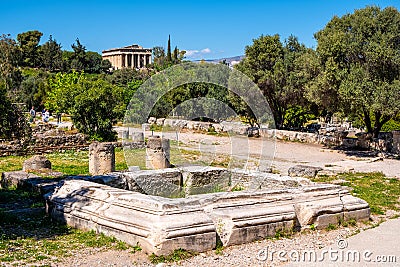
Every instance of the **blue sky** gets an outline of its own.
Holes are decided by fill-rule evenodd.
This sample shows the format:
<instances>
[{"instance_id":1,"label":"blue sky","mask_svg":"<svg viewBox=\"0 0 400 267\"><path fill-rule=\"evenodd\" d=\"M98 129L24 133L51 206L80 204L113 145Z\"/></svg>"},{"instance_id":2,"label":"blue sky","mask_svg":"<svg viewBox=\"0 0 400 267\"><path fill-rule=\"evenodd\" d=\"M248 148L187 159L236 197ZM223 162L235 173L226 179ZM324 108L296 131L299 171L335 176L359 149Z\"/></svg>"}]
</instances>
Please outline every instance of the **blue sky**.
<instances>
[{"instance_id":1,"label":"blue sky","mask_svg":"<svg viewBox=\"0 0 400 267\"><path fill-rule=\"evenodd\" d=\"M389 6L393 6L400 10L400 0L394 1L344 0L301 0L229 1L175 1L97 0L71 0L67 1L47 0L0 0L0 34L10 34L15 39L18 33L30 30L39 30L44 34L41 41L46 42L51 34L62 46L66 50L71 50L71 45L78 37L87 50L100 52L106 49L136 44L149 48L156 46L166 46L168 37L170 33L172 46L178 46L179 49L188 51L188 59L212 59L242 55L246 45L251 45L253 39L258 38L261 34L268 35L279 34L283 40L292 34L298 37L299 41L310 47L317 47L313 34L323 28L330 19L335 15L341 16L369 5L376 5L382 8Z\"/></svg>"}]
</instances>

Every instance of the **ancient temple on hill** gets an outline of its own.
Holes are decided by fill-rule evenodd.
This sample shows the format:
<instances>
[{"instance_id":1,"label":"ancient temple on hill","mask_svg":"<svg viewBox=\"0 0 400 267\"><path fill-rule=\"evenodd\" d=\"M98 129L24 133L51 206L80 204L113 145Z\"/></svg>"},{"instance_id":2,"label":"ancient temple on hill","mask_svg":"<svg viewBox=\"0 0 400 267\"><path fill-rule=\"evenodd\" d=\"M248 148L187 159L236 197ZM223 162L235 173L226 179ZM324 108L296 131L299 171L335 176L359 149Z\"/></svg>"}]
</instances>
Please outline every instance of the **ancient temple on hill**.
<instances>
[{"instance_id":1,"label":"ancient temple on hill","mask_svg":"<svg viewBox=\"0 0 400 267\"><path fill-rule=\"evenodd\" d=\"M145 67L152 62L151 55L152 57L152 49L142 47L136 44L120 48L115 48L107 50L102 51L102 56L104 60L108 59L111 63L114 69L128 68L133 68L137 69Z\"/></svg>"}]
</instances>

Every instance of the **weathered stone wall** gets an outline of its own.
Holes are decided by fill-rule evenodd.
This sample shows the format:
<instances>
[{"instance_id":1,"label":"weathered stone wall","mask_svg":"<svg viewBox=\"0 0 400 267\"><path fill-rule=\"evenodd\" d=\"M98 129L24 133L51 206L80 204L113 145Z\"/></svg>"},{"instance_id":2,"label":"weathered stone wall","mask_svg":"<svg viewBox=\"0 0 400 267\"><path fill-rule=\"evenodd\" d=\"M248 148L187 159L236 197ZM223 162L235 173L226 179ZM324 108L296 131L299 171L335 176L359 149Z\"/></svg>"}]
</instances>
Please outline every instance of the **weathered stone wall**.
<instances>
[{"instance_id":1,"label":"weathered stone wall","mask_svg":"<svg viewBox=\"0 0 400 267\"><path fill-rule=\"evenodd\" d=\"M178 129L185 129L197 131L201 131L206 132L212 130L216 132L232 132L238 134L246 135L249 127L241 123L229 122L213 123L209 122L193 121L177 119L161 119L149 118L149 124L155 124L161 126Z\"/></svg>"},{"instance_id":2,"label":"weathered stone wall","mask_svg":"<svg viewBox=\"0 0 400 267\"><path fill-rule=\"evenodd\" d=\"M33 145L31 146L38 148L42 147L43 148L47 148L52 149L50 148L69 147L73 147L88 146L88 143L86 138L83 134L77 133L78 134L68 135L64 134L36 136L32 141Z\"/></svg>"},{"instance_id":3,"label":"weathered stone wall","mask_svg":"<svg viewBox=\"0 0 400 267\"><path fill-rule=\"evenodd\" d=\"M357 139L356 146L359 148L373 150L383 152L389 152L396 153L394 149L394 144L393 133L391 132L381 132L383 133L379 133L378 138L372 138L372 134L362 133L358 133L357 135Z\"/></svg>"},{"instance_id":4,"label":"weathered stone wall","mask_svg":"<svg viewBox=\"0 0 400 267\"><path fill-rule=\"evenodd\" d=\"M392 133L393 137L393 141L392 150L393 153L400 154L400 131L393 131Z\"/></svg>"},{"instance_id":5,"label":"weathered stone wall","mask_svg":"<svg viewBox=\"0 0 400 267\"><path fill-rule=\"evenodd\" d=\"M100 175L89 177L82 177L86 180L111 186L122 189L150 195L173 198L180 197L187 197L192 195L219 192L223 192L247 190L259 190L289 188L298 187L311 184L310 180L298 177L283 176L276 174L254 171L249 172L241 169L237 169L229 170L222 168L207 166L188 166L181 168L171 168L156 170L141 170L109 173L104 175ZM71 177L71 179L83 179L78 177Z\"/></svg>"},{"instance_id":6,"label":"weathered stone wall","mask_svg":"<svg viewBox=\"0 0 400 267\"><path fill-rule=\"evenodd\" d=\"M33 128L32 136L28 143L22 143L21 141L17 140L9 142L3 142L0 146L0 156L19 155L46 152L57 151L61 151L71 149L87 149L90 143L88 141L85 135L79 133L71 134L59 129L55 129L54 127L49 124L42 124L44 125L39 125Z\"/></svg>"}]
</instances>

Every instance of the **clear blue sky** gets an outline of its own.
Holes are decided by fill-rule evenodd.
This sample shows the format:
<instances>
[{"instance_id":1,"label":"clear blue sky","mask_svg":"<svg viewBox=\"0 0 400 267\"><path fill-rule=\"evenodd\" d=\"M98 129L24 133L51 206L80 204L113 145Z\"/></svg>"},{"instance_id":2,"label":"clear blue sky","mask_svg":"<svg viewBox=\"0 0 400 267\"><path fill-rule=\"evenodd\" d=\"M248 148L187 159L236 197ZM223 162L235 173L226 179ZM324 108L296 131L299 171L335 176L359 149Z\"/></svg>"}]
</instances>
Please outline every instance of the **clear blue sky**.
<instances>
[{"instance_id":1,"label":"clear blue sky","mask_svg":"<svg viewBox=\"0 0 400 267\"><path fill-rule=\"evenodd\" d=\"M250 45L253 39L257 38L262 34L266 35L279 34L283 40L292 34L298 37L300 41L309 47L316 47L316 42L313 38L313 34L323 28L330 19L335 15L341 16L369 5L376 5L382 8L389 6L393 6L400 10L400 0L395 1L345 0L320 0L316 1L306 0L237 1L233 0L224 1L176 1L96 0L66 0L62 1L52 0L0 0L0 34L10 34L15 39L18 33L30 30L39 30L44 34L41 43L47 41L50 34L60 43L65 50L71 50L71 45L78 37L87 50L100 52L106 49L125 46L132 44L138 44L148 48L167 45L168 34L170 34L172 46L188 52L188 59L211 59L242 55L246 45Z\"/></svg>"}]
</instances>

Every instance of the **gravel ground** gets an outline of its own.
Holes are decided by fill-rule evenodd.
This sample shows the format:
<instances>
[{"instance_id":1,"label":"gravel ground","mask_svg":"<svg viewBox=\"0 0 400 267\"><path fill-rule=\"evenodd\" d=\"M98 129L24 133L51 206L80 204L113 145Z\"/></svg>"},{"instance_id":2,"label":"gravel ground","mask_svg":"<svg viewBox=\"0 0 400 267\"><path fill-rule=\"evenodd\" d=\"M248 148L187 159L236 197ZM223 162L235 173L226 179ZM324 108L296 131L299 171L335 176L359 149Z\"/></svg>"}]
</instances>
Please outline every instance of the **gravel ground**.
<instances>
[{"instance_id":1,"label":"gravel ground","mask_svg":"<svg viewBox=\"0 0 400 267\"><path fill-rule=\"evenodd\" d=\"M219 255L214 251L209 251L179 262L152 264L149 260L149 256L142 252L118 251L113 250L107 251L97 251L93 248L78 252L72 257L64 259L62 262L53 264L52 266L65 267L87 266L96 267L114 266L119 267L142 266L185 266L189 267L198 266L241 266L245 267L252 266L284 266L289 262L288 254L296 252L312 251L331 246L336 246L340 239L344 239L366 229L372 226L358 223L358 226L344 227L329 231L325 230L308 230L301 232L296 232L290 238L270 239L266 239L246 244L232 246L224 248ZM385 216L374 216L374 224L381 220L385 220L394 213L390 213ZM279 259L279 253L287 253L282 255Z\"/></svg>"}]
</instances>

